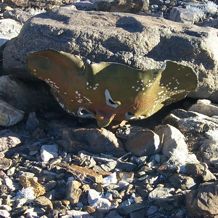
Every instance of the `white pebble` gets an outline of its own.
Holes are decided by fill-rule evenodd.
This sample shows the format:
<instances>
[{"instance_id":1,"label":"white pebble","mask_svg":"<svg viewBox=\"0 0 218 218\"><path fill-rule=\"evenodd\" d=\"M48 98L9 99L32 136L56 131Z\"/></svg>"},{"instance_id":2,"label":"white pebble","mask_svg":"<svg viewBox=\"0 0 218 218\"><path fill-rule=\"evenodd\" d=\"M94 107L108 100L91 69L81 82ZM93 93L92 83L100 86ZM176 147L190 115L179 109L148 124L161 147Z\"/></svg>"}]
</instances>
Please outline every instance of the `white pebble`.
<instances>
[{"instance_id":1,"label":"white pebble","mask_svg":"<svg viewBox=\"0 0 218 218\"><path fill-rule=\"evenodd\" d=\"M40 152L41 158L43 162L47 162L51 159L58 157L58 146L56 144L52 144L50 145L43 145L41 148Z\"/></svg>"}]
</instances>

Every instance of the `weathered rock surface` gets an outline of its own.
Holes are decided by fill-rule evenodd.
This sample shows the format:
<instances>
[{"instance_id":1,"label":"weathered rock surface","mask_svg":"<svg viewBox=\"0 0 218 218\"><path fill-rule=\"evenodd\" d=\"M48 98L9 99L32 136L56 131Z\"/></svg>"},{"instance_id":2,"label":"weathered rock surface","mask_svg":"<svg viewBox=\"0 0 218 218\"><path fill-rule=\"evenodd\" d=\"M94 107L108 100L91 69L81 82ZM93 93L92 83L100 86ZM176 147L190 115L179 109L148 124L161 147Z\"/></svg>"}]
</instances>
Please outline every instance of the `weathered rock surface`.
<instances>
[{"instance_id":1,"label":"weathered rock surface","mask_svg":"<svg viewBox=\"0 0 218 218\"><path fill-rule=\"evenodd\" d=\"M167 156L168 160L166 164L168 165L172 164L172 166L184 166L188 163L198 163L198 161L195 155L193 154L189 154L188 145L185 140L185 136L176 128L170 125L160 125L155 128L156 133L159 135L161 143L163 156Z\"/></svg>"},{"instance_id":2,"label":"weathered rock surface","mask_svg":"<svg viewBox=\"0 0 218 218\"><path fill-rule=\"evenodd\" d=\"M177 23L158 18L122 13L90 12L68 10L66 6L58 10L38 15L30 20L25 24L19 37L9 42L4 50L4 69L8 71L20 70L24 70L26 66L26 57L30 52L48 49L55 49L79 55L85 59L89 59L93 62L105 61L120 62L140 69L156 68L163 61L167 59L178 61L191 66L195 69L199 77L199 87L193 95L194 97L207 98L217 101L218 97L218 76L217 72L218 66L218 43L217 30L212 28L206 28Z\"/></svg>"},{"instance_id":3,"label":"weathered rock surface","mask_svg":"<svg viewBox=\"0 0 218 218\"><path fill-rule=\"evenodd\" d=\"M64 147L67 151L72 152L77 152L83 150L90 152L97 153L105 153L112 154L118 156L125 153L122 147L122 144L116 137L113 133L103 128L99 129L83 128L74 129L68 128L64 128L66 129L61 130L61 139L59 142L60 145Z\"/></svg>"},{"instance_id":4,"label":"weathered rock surface","mask_svg":"<svg viewBox=\"0 0 218 218\"><path fill-rule=\"evenodd\" d=\"M217 180L216 182L210 183L205 183L201 185L200 186L197 190L194 190L190 192L186 195L186 206L188 210L190 218L191 217L205 217L210 218L217 217L218 215L218 185Z\"/></svg>"},{"instance_id":5,"label":"weathered rock surface","mask_svg":"<svg viewBox=\"0 0 218 218\"><path fill-rule=\"evenodd\" d=\"M21 29L22 26L17 21L10 19L4 19L0 20L0 46L4 44L6 42L12 38L16 37L19 33Z\"/></svg>"},{"instance_id":6,"label":"weathered rock surface","mask_svg":"<svg viewBox=\"0 0 218 218\"><path fill-rule=\"evenodd\" d=\"M198 100L196 104L192 105L189 109L189 111L193 111L196 112L209 116L218 116L218 105L212 104L211 101L207 100Z\"/></svg>"},{"instance_id":7,"label":"weathered rock surface","mask_svg":"<svg viewBox=\"0 0 218 218\"><path fill-rule=\"evenodd\" d=\"M190 149L197 149L201 146L203 141L208 138L208 134L210 131L214 131L218 129L218 119L215 117L217 116L211 117L195 112L182 110L180 109L176 109L178 110L175 110L169 115L165 118L164 122L174 126L180 130L184 135L186 135L187 142L189 145Z\"/></svg>"},{"instance_id":8,"label":"weathered rock surface","mask_svg":"<svg viewBox=\"0 0 218 218\"><path fill-rule=\"evenodd\" d=\"M26 82L12 76L8 76L6 75L0 77L0 99L5 102L9 103L9 107L13 106L11 109L14 107L17 109L25 111L25 112L38 110L40 109L52 107L53 109L57 108L57 105L55 101L47 89L47 88L44 84L32 81L30 82L31 81ZM2 105L1 110L4 110L5 114L7 112ZM9 115L11 116L14 114L12 113ZM6 103L3 104L6 106Z\"/></svg>"},{"instance_id":9,"label":"weathered rock surface","mask_svg":"<svg viewBox=\"0 0 218 218\"><path fill-rule=\"evenodd\" d=\"M72 3L75 0L5 0L4 2L12 6L23 7L36 7L50 9L54 7L57 7L66 4Z\"/></svg>"},{"instance_id":10,"label":"weathered rock surface","mask_svg":"<svg viewBox=\"0 0 218 218\"><path fill-rule=\"evenodd\" d=\"M147 129L136 132L135 134L131 134L131 137L128 137L127 142L126 140L125 146L126 150L133 153L134 155L139 156L147 155L151 155L158 151L159 150L160 140L158 135L152 131L148 129Z\"/></svg>"}]
</instances>

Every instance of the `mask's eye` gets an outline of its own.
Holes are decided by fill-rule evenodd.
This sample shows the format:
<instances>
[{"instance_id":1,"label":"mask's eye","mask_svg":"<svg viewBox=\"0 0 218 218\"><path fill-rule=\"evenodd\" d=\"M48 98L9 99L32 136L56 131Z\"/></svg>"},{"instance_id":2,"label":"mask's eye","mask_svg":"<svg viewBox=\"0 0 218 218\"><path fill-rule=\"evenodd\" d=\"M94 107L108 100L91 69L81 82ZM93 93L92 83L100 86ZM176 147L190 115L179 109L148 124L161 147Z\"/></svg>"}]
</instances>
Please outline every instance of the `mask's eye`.
<instances>
[{"instance_id":1,"label":"mask's eye","mask_svg":"<svg viewBox=\"0 0 218 218\"><path fill-rule=\"evenodd\" d=\"M125 116L126 120L131 120L136 119L135 115L133 113L129 112L128 112L124 114L126 115Z\"/></svg>"},{"instance_id":2,"label":"mask's eye","mask_svg":"<svg viewBox=\"0 0 218 218\"><path fill-rule=\"evenodd\" d=\"M77 112L77 116L83 118L95 118L94 114L85 108L81 107L80 106Z\"/></svg>"},{"instance_id":3,"label":"mask's eye","mask_svg":"<svg viewBox=\"0 0 218 218\"><path fill-rule=\"evenodd\" d=\"M125 112L125 116L126 120L136 120L143 119L146 117L142 116L134 116L136 115L131 112L127 112L126 114Z\"/></svg>"},{"instance_id":4,"label":"mask's eye","mask_svg":"<svg viewBox=\"0 0 218 218\"><path fill-rule=\"evenodd\" d=\"M111 107L116 108L121 105L121 102L117 101L114 101L112 98L108 89L106 89L105 92L105 96L106 104Z\"/></svg>"}]
</instances>

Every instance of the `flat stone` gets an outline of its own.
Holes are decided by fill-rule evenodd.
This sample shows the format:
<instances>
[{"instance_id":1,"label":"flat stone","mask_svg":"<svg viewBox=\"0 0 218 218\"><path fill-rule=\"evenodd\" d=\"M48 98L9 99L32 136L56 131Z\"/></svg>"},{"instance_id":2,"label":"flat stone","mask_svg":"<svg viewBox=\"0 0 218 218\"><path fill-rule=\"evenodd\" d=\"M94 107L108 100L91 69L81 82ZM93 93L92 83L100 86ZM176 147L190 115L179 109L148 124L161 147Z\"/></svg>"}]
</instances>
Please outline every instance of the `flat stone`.
<instances>
[{"instance_id":1,"label":"flat stone","mask_svg":"<svg viewBox=\"0 0 218 218\"><path fill-rule=\"evenodd\" d=\"M173 21L185 23L190 23L192 24L197 23L202 19L206 16L205 15L203 11L199 9L186 8L178 7L173 7L170 12L169 19Z\"/></svg>"},{"instance_id":2,"label":"flat stone","mask_svg":"<svg viewBox=\"0 0 218 218\"><path fill-rule=\"evenodd\" d=\"M0 158L0 170L8 170L12 164L12 160L10 159L4 158Z\"/></svg>"},{"instance_id":3,"label":"flat stone","mask_svg":"<svg viewBox=\"0 0 218 218\"><path fill-rule=\"evenodd\" d=\"M82 193L82 190L80 188L82 184L79 182L73 179L68 180L70 179L68 179L67 186L66 195L67 193L67 199L73 204L75 204L79 202L80 197Z\"/></svg>"},{"instance_id":4,"label":"flat stone","mask_svg":"<svg viewBox=\"0 0 218 218\"><path fill-rule=\"evenodd\" d=\"M21 144L21 139L14 134L13 132L9 131L7 132L0 132L1 136L0 137L0 150L1 152L5 152L10 149L15 147L20 144Z\"/></svg>"},{"instance_id":5,"label":"flat stone","mask_svg":"<svg viewBox=\"0 0 218 218\"><path fill-rule=\"evenodd\" d=\"M202 164L198 163L199 164L187 164L184 169L184 173L185 173L195 178L199 178L205 182L212 181L216 180L216 178L213 173L209 170L206 164Z\"/></svg>"},{"instance_id":6,"label":"flat stone","mask_svg":"<svg viewBox=\"0 0 218 218\"><path fill-rule=\"evenodd\" d=\"M58 157L58 146L56 144L53 144L49 145L42 145L40 151L40 155L43 162L47 162L51 159L56 158L54 157Z\"/></svg>"},{"instance_id":7,"label":"flat stone","mask_svg":"<svg viewBox=\"0 0 218 218\"><path fill-rule=\"evenodd\" d=\"M125 146L126 150L137 156L141 156L145 155L145 156L154 154L156 151L157 153L159 149L160 150L159 144L160 146L160 140L158 135L152 131L150 130L141 130L143 131L139 131L135 134L128 138L125 144Z\"/></svg>"},{"instance_id":8,"label":"flat stone","mask_svg":"<svg viewBox=\"0 0 218 218\"><path fill-rule=\"evenodd\" d=\"M188 215L191 217L202 217L200 216L206 217L210 217L210 218L218 216L218 182L216 181L214 182L201 184L198 189L190 191L186 196L186 207L188 211Z\"/></svg>"},{"instance_id":9,"label":"flat stone","mask_svg":"<svg viewBox=\"0 0 218 218\"><path fill-rule=\"evenodd\" d=\"M0 100L0 126L7 127L12 126L16 124L22 120L24 116L24 112L20 110L19 110L2 100Z\"/></svg>"},{"instance_id":10,"label":"flat stone","mask_svg":"<svg viewBox=\"0 0 218 218\"><path fill-rule=\"evenodd\" d=\"M195 155L193 154L189 154L188 147L188 146L185 140L185 136L176 128L172 126L167 124L168 125L162 125L155 127L155 131L159 136L162 143L162 151L163 155L169 158L167 163L179 166L185 165L187 163L198 163L198 161Z\"/></svg>"},{"instance_id":11,"label":"flat stone","mask_svg":"<svg viewBox=\"0 0 218 218\"><path fill-rule=\"evenodd\" d=\"M109 153L116 156L119 156L125 153L123 149L122 143L120 142L112 132L103 128L99 129L93 128L77 128L79 129L64 128L61 132L61 138L58 143L65 148L66 151L73 152L78 152L82 150L83 150L94 153Z\"/></svg>"},{"instance_id":12,"label":"flat stone","mask_svg":"<svg viewBox=\"0 0 218 218\"><path fill-rule=\"evenodd\" d=\"M192 105L189 109L189 111L193 111L196 112L209 116L218 116L218 105L214 104L212 104L210 100L203 99L205 100L198 100L196 104Z\"/></svg>"},{"instance_id":13,"label":"flat stone","mask_svg":"<svg viewBox=\"0 0 218 218\"><path fill-rule=\"evenodd\" d=\"M6 210L0 210L0 216L4 218L10 218L11 217L9 212Z\"/></svg>"},{"instance_id":14,"label":"flat stone","mask_svg":"<svg viewBox=\"0 0 218 218\"><path fill-rule=\"evenodd\" d=\"M0 46L1 46L6 42L11 39L17 36L19 33L21 29L22 25L17 22L17 21L10 19L1 19L0 22Z\"/></svg>"},{"instance_id":15,"label":"flat stone","mask_svg":"<svg viewBox=\"0 0 218 218\"><path fill-rule=\"evenodd\" d=\"M149 193L149 198L153 200L158 199L163 199L173 196L171 192L176 190L173 189L175 188L169 188L161 186L159 186Z\"/></svg>"}]
</instances>

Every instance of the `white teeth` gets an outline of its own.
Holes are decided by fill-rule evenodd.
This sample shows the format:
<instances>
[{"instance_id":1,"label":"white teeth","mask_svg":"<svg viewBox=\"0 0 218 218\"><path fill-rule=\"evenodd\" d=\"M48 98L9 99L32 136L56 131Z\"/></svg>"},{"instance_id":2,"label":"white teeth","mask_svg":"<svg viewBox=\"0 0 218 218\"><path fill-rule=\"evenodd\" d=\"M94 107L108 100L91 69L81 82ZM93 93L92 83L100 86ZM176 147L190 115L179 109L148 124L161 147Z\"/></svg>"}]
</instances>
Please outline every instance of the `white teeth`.
<instances>
[{"instance_id":1,"label":"white teeth","mask_svg":"<svg viewBox=\"0 0 218 218\"><path fill-rule=\"evenodd\" d=\"M105 92L105 96L106 104L111 107L116 108L121 105L117 103L112 99L112 98L108 89L106 89Z\"/></svg>"}]
</instances>

